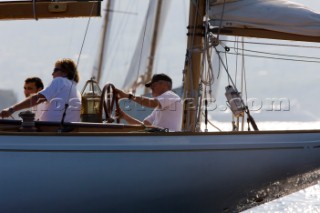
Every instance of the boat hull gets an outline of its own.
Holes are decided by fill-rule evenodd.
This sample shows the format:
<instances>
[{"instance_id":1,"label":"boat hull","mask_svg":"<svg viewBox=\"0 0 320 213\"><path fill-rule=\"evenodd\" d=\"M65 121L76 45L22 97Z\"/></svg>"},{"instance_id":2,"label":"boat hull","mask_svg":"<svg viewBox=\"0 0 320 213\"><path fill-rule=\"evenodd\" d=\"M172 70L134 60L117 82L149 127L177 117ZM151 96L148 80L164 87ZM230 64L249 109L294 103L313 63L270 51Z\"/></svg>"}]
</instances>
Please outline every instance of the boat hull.
<instances>
[{"instance_id":1,"label":"boat hull","mask_svg":"<svg viewBox=\"0 0 320 213\"><path fill-rule=\"evenodd\" d=\"M280 132L236 134L212 134L208 133L188 134L181 133L147 134L134 133L108 134L78 134L72 133L50 134L28 133L12 134L8 133L0 135L0 167L1 171L0 180L0 212L223 212L235 212L238 207L239 203L245 199L249 199L254 191L280 180L320 168L320 132L304 132Z\"/></svg>"}]
</instances>

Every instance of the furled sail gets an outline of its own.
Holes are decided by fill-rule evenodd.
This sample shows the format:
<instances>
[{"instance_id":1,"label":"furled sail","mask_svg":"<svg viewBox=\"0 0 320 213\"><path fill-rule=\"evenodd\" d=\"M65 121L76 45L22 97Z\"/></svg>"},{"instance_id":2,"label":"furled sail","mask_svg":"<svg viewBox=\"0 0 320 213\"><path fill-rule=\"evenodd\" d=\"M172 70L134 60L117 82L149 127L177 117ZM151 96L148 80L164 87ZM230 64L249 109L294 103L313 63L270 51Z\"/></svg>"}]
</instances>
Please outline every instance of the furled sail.
<instances>
[{"instance_id":1,"label":"furled sail","mask_svg":"<svg viewBox=\"0 0 320 213\"><path fill-rule=\"evenodd\" d=\"M299 36L315 37L320 38L320 12L314 11L302 5L285 0L229 0L224 1L210 0L210 9L209 14L211 21L211 25L223 29L230 29L230 35L231 34L237 34L231 32L234 29L244 29L248 31L251 29L261 29L271 31ZM266 37L272 37L272 36L266 35ZM304 40L299 38L295 40ZM262 37L265 35L257 36L258 37ZM225 32L228 34L227 30Z\"/></svg>"}]
</instances>

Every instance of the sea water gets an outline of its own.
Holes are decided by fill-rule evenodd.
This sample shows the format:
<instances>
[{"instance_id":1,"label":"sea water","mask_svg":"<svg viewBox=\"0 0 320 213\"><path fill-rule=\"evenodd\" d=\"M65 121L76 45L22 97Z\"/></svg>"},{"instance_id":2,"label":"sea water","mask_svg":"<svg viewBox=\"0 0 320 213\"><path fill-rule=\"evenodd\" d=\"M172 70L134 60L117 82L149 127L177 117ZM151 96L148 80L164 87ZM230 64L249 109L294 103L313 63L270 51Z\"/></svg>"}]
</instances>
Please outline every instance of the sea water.
<instances>
[{"instance_id":1,"label":"sea water","mask_svg":"<svg viewBox=\"0 0 320 213\"><path fill-rule=\"evenodd\" d=\"M280 198L244 211L241 213L320 213L320 179L314 185ZM259 130L283 130L306 129L313 129L316 127L320 127L320 122L259 122ZM226 131L230 131L231 127L230 123L218 123L217 124L222 130Z\"/></svg>"},{"instance_id":2,"label":"sea water","mask_svg":"<svg viewBox=\"0 0 320 213\"><path fill-rule=\"evenodd\" d=\"M315 186L308 187L299 191L283 197L261 205L248 210L243 213L320 213L320 179L318 182ZM314 129L314 127L319 127L319 122L297 122L280 126L287 126L286 130L287 129ZM280 129L278 125L275 129ZM269 127L271 125L265 125Z\"/></svg>"},{"instance_id":3,"label":"sea water","mask_svg":"<svg viewBox=\"0 0 320 213\"><path fill-rule=\"evenodd\" d=\"M289 195L272 201L258 206L242 212L243 213L320 213L320 182L317 184Z\"/></svg>"}]
</instances>

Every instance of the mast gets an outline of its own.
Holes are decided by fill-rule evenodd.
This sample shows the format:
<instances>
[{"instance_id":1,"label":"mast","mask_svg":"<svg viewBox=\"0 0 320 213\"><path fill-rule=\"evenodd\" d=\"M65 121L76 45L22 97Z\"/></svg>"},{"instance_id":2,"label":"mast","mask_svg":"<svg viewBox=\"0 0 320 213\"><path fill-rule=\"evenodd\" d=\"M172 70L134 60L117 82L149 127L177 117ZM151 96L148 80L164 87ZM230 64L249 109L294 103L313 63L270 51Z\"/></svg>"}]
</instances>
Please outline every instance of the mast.
<instances>
[{"instance_id":1,"label":"mast","mask_svg":"<svg viewBox=\"0 0 320 213\"><path fill-rule=\"evenodd\" d=\"M162 6L162 0L158 0L158 3L156 11L156 16L155 20L154 25L155 26L153 31L152 38L151 49L148 62L147 68L145 76L144 82L148 82L151 80L153 72L154 58L156 52L158 40L158 34L160 23L161 14ZM148 93L148 88L145 87L144 92L144 94Z\"/></svg>"},{"instance_id":2,"label":"mast","mask_svg":"<svg viewBox=\"0 0 320 213\"><path fill-rule=\"evenodd\" d=\"M93 72L96 72L95 78L99 85L100 83L102 70L104 62L104 55L106 47L105 48L106 43L106 39L107 31L109 23L111 7L111 2L114 0L108 0L107 3L106 9L106 13L104 17L104 23L102 27L102 31L100 44L98 62L97 61L98 66L96 70Z\"/></svg>"},{"instance_id":3,"label":"mast","mask_svg":"<svg viewBox=\"0 0 320 213\"><path fill-rule=\"evenodd\" d=\"M201 58L202 54L200 50L203 48L204 40L203 22L203 18L205 14L205 0L199 0L195 1L190 1L189 22L188 30L189 28L187 47L187 52L184 71L184 80L183 84L184 92L184 109L182 127L183 131L197 131L197 115L199 104L199 98L200 90L199 92L201 62Z\"/></svg>"},{"instance_id":4,"label":"mast","mask_svg":"<svg viewBox=\"0 0 320 213\"><path fill-rule=\"evenodd\" d=\"M138 87L143 86L145 82L150 81L153 73L155 56L158 46L159 39L161 32L161 28L163 24L165 17L164 13L167 12L166 8L169 4L169 1L158 0L156 1L150 1L149 4L146 18L145 25L140 33L140 36L129 69L123 88L133 91L135 93ZM146 87L144 89L144 95L148 92Z\"/></svg>"}]
</instances>

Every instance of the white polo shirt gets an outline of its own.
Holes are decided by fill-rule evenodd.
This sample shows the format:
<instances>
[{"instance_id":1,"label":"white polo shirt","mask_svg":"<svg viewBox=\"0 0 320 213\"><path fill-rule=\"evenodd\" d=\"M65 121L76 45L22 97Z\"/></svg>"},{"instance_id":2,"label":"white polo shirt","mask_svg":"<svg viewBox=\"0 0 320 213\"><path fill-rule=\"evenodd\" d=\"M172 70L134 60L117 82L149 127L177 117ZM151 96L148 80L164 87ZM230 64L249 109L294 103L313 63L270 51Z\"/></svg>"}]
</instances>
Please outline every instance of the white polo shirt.
<instances>
[{"instance_id":1,"label":"white polo shirt","mask_svg":"<svg viewBox=\"0 0 320 213\"><path fill-rule=\"evenodd\" d=\"M76 89L77 84L66 78L60 77L55 77L52 81L48 87L38 93L44 95L47 100L45 103L45 108L39 119L41 121L61 121L63 113L65 108L65 104L68 103L69 105L67 110L65 120L63 121L70 122L76 122L80 121L81 99L80 92Z\"/></svg>"},{"instance_id":2,"label":"white polo shirt","mask_svg":"<svg viewBox=\"0 0 320 213\"><path fill-rule=\"evenodd\" d=\"M46 111L46 103L44 102L41 103L33 107L31 108L33 109L31 109L34 114L35 112L35 121L41 120L40 119L44 111Z\"/></svg>"},{"instance_id":3,"label":"white polo shirt","mask_svg":"<svg viewBox=\"0 0 320 213\"><path fill-rule=\"evenodd\" d=\"M163 128L167 128L171 131L181 131L182 119L182 109L183 107L182 102L180 97L172 91L168 91L157 97L156 98L160 103L161 107L159 107L155 108L151 114L144 119L144 120L149 122L154 126L160 127Z\"/></svg>"}]
</instances>

